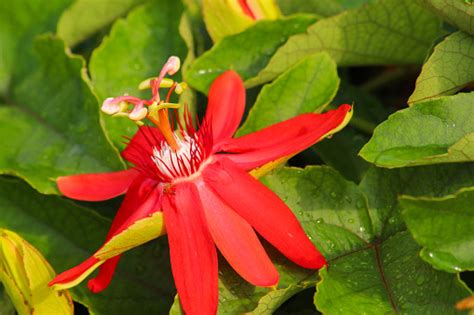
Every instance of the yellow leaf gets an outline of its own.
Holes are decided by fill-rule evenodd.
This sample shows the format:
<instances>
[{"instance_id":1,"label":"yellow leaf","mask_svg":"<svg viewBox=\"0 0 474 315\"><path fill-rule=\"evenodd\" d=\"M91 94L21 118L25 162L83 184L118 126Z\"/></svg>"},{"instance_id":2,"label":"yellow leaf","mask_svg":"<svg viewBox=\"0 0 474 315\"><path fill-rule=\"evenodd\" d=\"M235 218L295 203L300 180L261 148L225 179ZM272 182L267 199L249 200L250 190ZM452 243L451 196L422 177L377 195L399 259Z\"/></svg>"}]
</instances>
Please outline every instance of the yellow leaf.
<instances>
[{"instance_id":1,"label":"yellow leaf","mask_svg":"<svg viewBox=\"0 0 474 315\"><path fill-rule=\"evenodd\" d=\"M73 304L70 296L67 291L55 291L47 285L55 277L55 272L38 250L15 233L0 228L0 280L3 284L8 295L20 315L28 314L43 315L55 314L59 315L68 314L73 314Z\"/></svg>"}]
</instances>

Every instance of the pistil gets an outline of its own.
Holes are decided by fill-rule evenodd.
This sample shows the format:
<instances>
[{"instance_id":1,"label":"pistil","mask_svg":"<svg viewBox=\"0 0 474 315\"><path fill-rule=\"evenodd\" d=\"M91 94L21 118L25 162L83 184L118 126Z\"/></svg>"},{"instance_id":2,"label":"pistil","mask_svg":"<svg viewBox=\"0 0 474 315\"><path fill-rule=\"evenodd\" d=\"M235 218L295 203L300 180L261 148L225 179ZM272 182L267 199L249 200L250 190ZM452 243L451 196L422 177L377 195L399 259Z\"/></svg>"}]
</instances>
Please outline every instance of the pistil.
<instances>
[{"instance_id":1,"label":"pistil","mask_svg":"<svg viewBox=\"0 0 474 315\"><path fill-rule=\"evenodd\" d=\"M168 107L164 107L167 105L180 105L178 104L163 103L159 105L153 103L149 108L149 113L147 117L151 122L159 128L166 141L174 152L179 151L179 146L175 138L173 130L172 130L168 115Z\"/></svg>"},{"instance_id":2,"label":"pistil","mask_svg":"<svg viewBox=\"0 0 474 315\"><path fill-rule=\"evenodd\" d=\"M178 57L171 56L161 70L158 77L146 79L139 84L139 89L151 89L152 94L152 98L148 100L143 100L139 98L126 95L119 97L106 99L103 103L102 107L102 111L107 114L117 117L127 117L139 125L143 125L142 119L148 118L161 132L172 151L177 152L180 148L179 142L176 138L170 122L168 113L169 109L176 109L180 107L180 104L170 103L170 99L173 92L179 95L187 85L183 82L179 83L164 76L169 75L173 75L180 69L180 61ZM159 88L169 88L167 95L165 100L160 100ZM133 105L133 109L129 112L129 105Z\"/></svg>"}]
</instances>

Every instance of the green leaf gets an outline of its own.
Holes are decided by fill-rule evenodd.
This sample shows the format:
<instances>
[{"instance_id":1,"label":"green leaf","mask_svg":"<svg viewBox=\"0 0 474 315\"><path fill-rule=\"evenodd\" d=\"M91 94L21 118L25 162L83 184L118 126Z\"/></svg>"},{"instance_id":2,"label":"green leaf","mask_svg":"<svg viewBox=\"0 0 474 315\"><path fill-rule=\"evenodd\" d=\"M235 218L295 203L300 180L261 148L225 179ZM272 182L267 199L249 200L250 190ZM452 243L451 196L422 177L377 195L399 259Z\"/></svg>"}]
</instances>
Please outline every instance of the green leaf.
<instances>
[{"instance_id":1,"label":"green leaf","mask_svg":"<svg viewBox=\"0 0 474 315\"><path fill-rule=\"evenodd\" d=\"M420 2L425 6L433 11L440 17L447 22L472 35L474 35L474 7L472 4L462 0L421 0Z\"/></svg>"},{"instance_id":2,"label":"green leaf","mask_svg":"<svg viewBox=\"0 0 474 315\"><path fill-rule=\"evenodd\" d=\"M459 190L456 194L438 198L419 197L419 198L404 196L401 198L400 203L403 210L403 217L407 225L415 240L423 247L420 256L435 267L448 272L458 272L462 270L474 270L474 219L474 209L472 205L474 204L474 187Z\"/></svg>"},{"instance_id":3,"label":"green leaf","mask_svg":"<svg viewBox=\"0 0 474 315\"><path fill-rule=\"evenodd\" d=\"M379 0L357 9L346 11L342 14L321 20L309 27L306 33L293 36L281 47L276 52L263 70L246 82L248 86L252 86L269 81L306 56L319 51L326 51L334 58L338 65L343 66L393 64L414 64L422 63L434 40L441 35L440 21L412 0Z\"/></svg>"},{"instance_id":4,"label":"green leaf","mask_svg":"<svg viewBox=\"0 0 474 315\"><path fill-rule=\"evenodd\" d=\"M145 2L145 0L77 0L64 11L59 20L57 27L57 35L63 39L68 46L74 46L104 27L111 23L117 18L123 15L138 4Z\"/></svg>"},{"instance_id":5,"label":"green leaf","mask_svg":"<svg viewBox=\"0 0 474 315\"><path fill-rule=\"evenodd\" d=\"M419 77L417 78L415 90L408 100L409 104L421 101L427 99L443 95L454 94L468 84L474 81L474 37L462 32L457 32L452 34L435 47L434 51L423 67Z\"/></svg>"},{"instance_id":6,"label":"green leaf","mask_svg":"<svg viewBox=\"0 0 474 315\"><path fill-rule=\"evenodd\" d=\"M272 21L261 21L250 27L241 33L229 36L220 41L211 49L198 58L192 65L185 77L186 81L193 87L205 94L216 77L223 72L230 69L237 71L244 80L254 77L268 62L270 58L280 46L284 44L290 36L296 34L304 32L315 20L314 16L304 15L300 15Z\"/></svg>"},{"instance_id":7,"label":"green leaf","mask_svg":"<svg viewBox=\"0 0 474 315\"><path fill-rule=\"evenodd\" d=\"M376 1L374 0L277 0L279 6L283 13L287 15L296 13L307 12L318 14L324 16L330 16L335 15L344 11L344 10L356 8L362 5L368 3Z\"/></svg>"},{"instance_id":8,"label":"green leaf","mask_svg":"<svg viewBox=\"0 0 474 315\"><path fill-rule=\"evenodd\" d=\"M371 245L367 249L359 250L339 259L334 259L331 263L329 269L324 269L320 272L322 280L318 285L314 303L321 312L329 314L428 314L458 314L453 305L460 299L468 295L470 291L454 277L442 272L436 271L418 257L418 246L411 238L407 232L400 232L380 244L376 243Z\"/></svg>"},{"instance_id":9,"label":"green leaf","mask_svg":"<svg viewBox=\"0 0 474 315\"><path fill-rule=\"evenodd\" d=\"M369 211L374 228L375 233L384 237L388 237L405 228L400 212L398 198L401 195L437 197L452 194L464 187L474 186L474 163L459 163L457 164L446 164L434 166L426 166L391 169L372 168L368 170L360 185L368 199Z\"/></svg>"},{"instance_id":10,"label":"green leaf","mask_svg":"<svg viewBox=\"0 0 474 315\"><path fill-rule=\"evenodd\" d=\"M250 133L268 126L291 118L303 113L320 112L325 108L334 97L337 91L339 84L339 79L337 73L337 66L330 56L324 53L320 53L306 58L283 74L272 83L264 86L260 93L245 122L240 128L236 135L239 136Z\"/></svg>"},{"instance_id":11,"label":"green leaf","mask_svg":"<svg viewBox=\"0 0 474 315\"><path fill-rule=\"evenodd\" d=\"M120 158L104 135L99 118L97 101L90 88L84 69L84 60L65 51L64 42L50 37L45 37L37 41L36 50L40 66L15 89L14 99L18 106L0 106L0 135L3 144L0 153L0 173L16 175L24 179L38 191L48 194L57 193L55 177L71 174L116 170L123 168Z\"/></svg>"},{"instance_id":12,"label":"green leaf","mask_svg":"<svg viewBox=\"0 0 474 315\"><path fill-rule=\"evenodd\" d=\"M380 180L386 181L401 182L399 173L373 170L359 187L352 183L345 181L339 174L327 167L308 167L303 170L286 168L277 170L263 178L265 183L283 199L294 212L310 237L328 260L328 268L320 271L321 280L318 284L315 300L316 305L321 312L330 314L365 313L369 311L374 314L402 313L426 314L440 308L442 313L454 313L453 305L459 299L467 295L469 291L458 281L457 277L434 270L418 257L418 247L401 225L391 221L396 215L397 193L403 191L416 193L424 190L410 185L380 186ZM418 174L417 169L403 170L415 178ZM384 216L387 220L372 220L373 215ZM459 168L448 170L451 176L455 175ZM383 230L393 228L391 236ZM443 187L444 181L437 188ZM395 204L390 204L393 197ZM456 178L452 184L458 183Z\"/></svg>"},{"instance_id":13,"label":"green leaf","mask_svg":"<svg viewBox=\"0 0 474 315\"><path fill-rule=\"evenodd\" d=\"M114 25L110 34L94 52L90 62L90 71L94 87L101 101L108 97L120 96L126 93L136 96L147 97L147 92L139 92L138 87L139 83L148 78L157 75L169 56L176 55L183 60L186 55L186 46L179 33L179 27L181 15L183 9L180 1L164 0L162 1L152 1L132 11L125 20L118 20ZM106 130L117 148L124 149L123 136L132 137L138 128L130 120L122 118L114 118L103 114ZM174 79L180 79L175 75Z\"/></svg>"},{"instance_id":14,"label":"green leaf","mask_svg":"<svg viewBox=\"0 0 474 315\"><path fill-rule=\"evenodd\" d=\"M0 94L6 93L12 80L17 79L31 71L33 55L32 50L33 46L32 43L35 36L42 33L50 31L54 31L56 23L63 9L70 4L73 0L54 0L48 1L47 6L43 1L21 0L13 1L0 1L0 41L1 45L0 62Z\"/></svg>"},{"instance_id":15,"label":"green leaf","mask_svg":"<svg viewBox=\"0 0 474 315\"><path fill-rule=\"evenodd\" d=\"M16 232L40 250L57 272L61 272L73 267L92 254L102 244L111 222L91 210L74 204L56 196L46 196L38 194L26 184L17 180L0 179L0 226L7 228ZM109 288L99 294L93 294L87 288L85 283L70 291L74 299L89 308L90 312L94 314L129 314L133 313L154 314L161 314L166 313L174 295L174 289L169 287L173 282L169 268L169 255L165 240L160 241L135 249L125 254L120 263Z\"/></svg>"},{"instance_id":16,"label":"green leaf","mask_svg":"<svg viewBox=\"0 0 474 315\"><path fill-rule=\"evenodd\" d=\"M390 168L411 165L419 165L454 162L474 161L474 108L472 104L474 100L474 93L463 93L457 95L437 98L417 103L412 107L400 111L390 116L388 120L377 127L371 140L362 148L360 155L368 161L377 165Z\"/></svg>"}]
</instances>

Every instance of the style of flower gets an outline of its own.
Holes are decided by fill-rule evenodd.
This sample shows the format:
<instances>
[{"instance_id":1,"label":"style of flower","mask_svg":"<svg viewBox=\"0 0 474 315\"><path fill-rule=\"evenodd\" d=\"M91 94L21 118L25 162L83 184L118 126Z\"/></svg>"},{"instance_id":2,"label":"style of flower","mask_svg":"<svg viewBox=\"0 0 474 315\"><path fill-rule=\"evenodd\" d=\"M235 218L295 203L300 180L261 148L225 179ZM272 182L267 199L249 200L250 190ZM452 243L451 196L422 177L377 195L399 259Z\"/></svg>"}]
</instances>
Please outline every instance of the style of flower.
<instances>
[{"instance_id":1,"label":"style of flower","mask_svg":"<svg viewBox=\"0 0 474 315\"><path fill-rule=\"evenodd\" d=\"M109 199L125 193L125 198L114 219L104 245L83 263L57 276L50 284L62 289L76 285L99 267L98 275L87 284L93 292L99 292L109 285L122 252L151 240L167 232L172 270L181 305L187 314L216 314L218 302L218 267L216 247L240 276L255 286L275 286L278 282L278 273L257 236L256 231L290 260L305 268L321 268L327 262L307 236L291 210L278 196L247 172L275 161L292 156L342 128L351 116L351 106L345 105L322 114L304 114L253 133L236 138L232 137L240 123L245 108L245 90L241 79L234 71L226 71L214 81L209 92L207 111L198 131L193 125L189 112L185 112L183 124L176 118L177 131L173 131L167 114L174 105L169 103L169 92L166 100L161 100L158 91L161 86L170 87L170 92L180 85L163 76L175 73L179 67L179 59L171 56L158 77L144 83L151 88L153 96L149 101L129 96L107 99L103 105L103 111L128 117L134 120L149 119L157 127L141 126L121 155L133 165L128 170L110 173L88 174L60 177L57 181L59 189L65 196L80 200L96 201ZM133 110L127 111L128 105L134 105Z\"/></svg>"}]
</instances>

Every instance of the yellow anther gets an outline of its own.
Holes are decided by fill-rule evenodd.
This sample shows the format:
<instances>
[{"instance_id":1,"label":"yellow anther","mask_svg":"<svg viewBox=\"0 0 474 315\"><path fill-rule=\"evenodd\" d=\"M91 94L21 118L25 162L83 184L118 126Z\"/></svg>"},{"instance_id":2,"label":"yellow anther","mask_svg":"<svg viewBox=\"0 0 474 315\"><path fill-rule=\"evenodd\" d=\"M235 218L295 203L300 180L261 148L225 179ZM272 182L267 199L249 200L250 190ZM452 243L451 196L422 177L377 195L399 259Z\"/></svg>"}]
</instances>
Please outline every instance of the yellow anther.
<instances>
[{"instance_id":1,"label":"yellow anther","mask_svg":"<svg viewBox=\"0 0 474 315\"><path fill-rule=\"evenodd\" d=\"M155 78L153 77L151 78L146 79L139 83L138 88L140 90L145 90L151 88L151 81Z\"/></svg>"},{"instance_id":2,"label":"yellow anther","mask_svg":"<svg viewBox=\"0 0 474 315\"><path fill-rule=\"evenodd\" d=\"M158 110L170 108L177 109L181 107L181 104L177 103L162 103L158 105L157 105L156 109Z\"/></svg>"},{"instance_id":3,"label":"yellow anther","mask_svg":"<svg viewBox=\"0 0 474 315\"><path fill-rule=\"evenodd\" d=\"M175 88L174 92L179 95L181 95L186 88L187 88L187 84L184 82L180 82L182 83L178 83Z\"/></svg>"},{"instance_id":4,"label":"yellow anther","mask_svg":"<svg viewBox=\"0 0 474 315\"><path fill-rule=\"evenodd\" d=\"M142 81L138 86L138 89L141 90L145 90L151 88L151 81L155 79L155 77L151 77ZM163 78L160 84L160 88L169 88L173 85L174 81L171 79L167 78Z\"/></svg>"},{"instance_id":5,"label":"yellow anther","mask_svg":"<svg viewBox=\"0 0 474 315\"><path fill-rule=\"evenodd\" d=\"M160 84L160 88L170 88L174 83L174 81L172 79L168 78L163 78Z\"/></svg>"}]
</instances>

